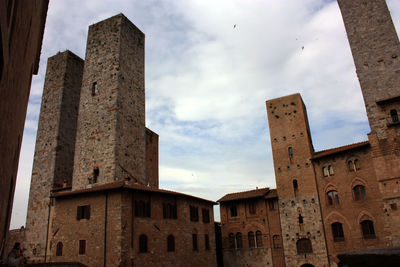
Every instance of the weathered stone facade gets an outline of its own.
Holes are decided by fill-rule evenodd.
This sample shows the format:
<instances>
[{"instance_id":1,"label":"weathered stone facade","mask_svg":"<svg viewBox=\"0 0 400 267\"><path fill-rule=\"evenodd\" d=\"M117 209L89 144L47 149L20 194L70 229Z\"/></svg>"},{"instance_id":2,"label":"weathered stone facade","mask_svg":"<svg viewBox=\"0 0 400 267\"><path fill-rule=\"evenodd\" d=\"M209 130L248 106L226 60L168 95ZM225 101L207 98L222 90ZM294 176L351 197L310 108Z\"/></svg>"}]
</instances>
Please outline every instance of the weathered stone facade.
<instances>
[{"instance_id":1,"label":"weathered stone facade","mask_svg":"<svg viewBox=\"0 0 400 267\"><path fill-rule=\"evenodd\" d=\"M29 1L25 2L11 0L9 1L0 1L0 121L0 156L1 160L0 165L0 260L3 255L6 235L8 231L10 222L18 166L20 147L21 145L32 76L38 73L41 48L43 35L47 12L48 0Z\"/></svg>"},{"instance_id":2,"label":"weathered stone facade","mask_svg":"<svg viewBox=\"0 0 400 267\"><path fill-rule=\"evenodd\" d=\"M48 218L49 214L49 199L51 190L63 187L71 187L75 137L80 91L80 86L82 78L83 60L69 51L58 54L48 59L46 76L42 99L40 117L39 121L32 174L26 226L26 234L27 240L35 240L35 242L29 242L26 246L28 255L44 262L46 244L47 224L47 219L38 220L38 218Z\"/></svg>"},{"instance_id":3,"label":"weathered stone facade","mask_svg":"<svg viewBox=\"0 0 400 267\"><path fill-rule=\"evenodd\" d=\"M368 136L371 145L372 161L384 204L386 224L386 230L392 233L390 238L394 245L400 246L400 215L397 211L397 207L400 203L400 122L399 118L400 112L400 44L385 0L369 1L360 1L338 0L345 25L357 73L364 99L371 130Z\"/></svg>"},{"instance_id":4,"label":"weathered stone facade","mask_svg":"<svg viewBox=\"0 0 400 267\"><path fill-rule=\"evenodd\" d=\"M77 137L75 147L73 190L84 188L91 184L103 184L123 179L131 183L139 183L147 185L145 163L145 149L146 144L145 133L145 108L144 77L144 34L138 29L123 15L118 15L112 18L95 24L89 27L85 64L82 82L81 97L79 112ZM98 172L94 178L94 168Z\"/></svg>"}]
</instances>

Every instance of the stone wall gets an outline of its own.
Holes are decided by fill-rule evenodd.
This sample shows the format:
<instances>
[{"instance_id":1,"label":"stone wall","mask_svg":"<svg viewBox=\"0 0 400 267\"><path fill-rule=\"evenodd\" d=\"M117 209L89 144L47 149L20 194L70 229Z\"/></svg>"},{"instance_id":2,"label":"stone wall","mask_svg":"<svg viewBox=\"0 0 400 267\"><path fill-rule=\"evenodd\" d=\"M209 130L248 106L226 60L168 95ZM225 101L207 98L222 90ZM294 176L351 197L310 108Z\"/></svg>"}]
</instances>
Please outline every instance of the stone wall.
<instances>
[{"instance_id":1,"label":"stone wall","mask_svg":"<svg viewBox=\"0 0 400 267\"><path fill-rule=\"evenodd\" d=\"M80 103L78 125L74 171L73 190L87 187L90 183L103 184L115 181L117 179L125 179L133 183L138 182L147 185L145 178L145 130L144 83L144 35L125 16L121 14L93 25L89 29ZM98 169L98 174L94 177L94 169Z\"/></svg>"},{"instance_id":2,"label":"stone wall","mask_svg":"<svg viewBox=\"0 0 400 267\"><path fill-rule=\"evenodd\" d=\"M25 3L15 1L0 1L0 117L0 156L1 160L0 165L0 257L4 250L5 240L6 234L9 228L18 166L20 147L21 145L31 83L32 75L38 73L40 54L48 4L48 0L29 1Z\"/></svg>"},{"instance_id":3,"label":"stone wall","mask_svg":"<svg viewBox=\"0 0 400 267\"><path fill-rule=\"evenodd\" d=\"M65 181L65 187L71 186L72 182L72 174L76 125L83 65L83 60L69 51L58 54L48 59L47 69L41 107L32 173L26 228L26 244L27 254L38 261L43 261L45 256L46 238L49 212L50 190L62 187ZM36 252L33 254L34 248Z\"/></svg>"}]
</instances>

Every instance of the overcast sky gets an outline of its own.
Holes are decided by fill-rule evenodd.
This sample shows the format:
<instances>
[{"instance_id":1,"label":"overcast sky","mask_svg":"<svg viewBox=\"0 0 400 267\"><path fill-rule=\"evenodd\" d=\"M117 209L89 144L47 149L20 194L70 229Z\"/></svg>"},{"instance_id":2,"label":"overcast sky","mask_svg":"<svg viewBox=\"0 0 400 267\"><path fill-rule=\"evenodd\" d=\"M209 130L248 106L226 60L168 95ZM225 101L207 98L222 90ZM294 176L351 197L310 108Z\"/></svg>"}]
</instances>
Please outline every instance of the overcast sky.
<instances>
[{"instance_id":1,"label":"overcast sky","mask_svg":"<svg viewBox=\"0 0 400 267\"><path fill-rule=\"evenodd\" d=\"M25 224L33 157L47 58L67 49L84 59L88 26L121 12L146 34L146 126L159 134L160 188L183 192L215 201L227 193L254 189L258 187L275 187L271 148L265 104L265 100L300 92L307 107L314 146L316 151L366 140L369 129L365 109L341 15L336 1L318 0L280 0L160 1L150 0L104 1L58 0L50 1L43 43L39 74L33 78L21 152L11 228L16 228ZM400 1L390 0L388 4L396 27L400 27ZM215 208L217 221L219 217L218 208Z\"/></svg>"}]
</instances>

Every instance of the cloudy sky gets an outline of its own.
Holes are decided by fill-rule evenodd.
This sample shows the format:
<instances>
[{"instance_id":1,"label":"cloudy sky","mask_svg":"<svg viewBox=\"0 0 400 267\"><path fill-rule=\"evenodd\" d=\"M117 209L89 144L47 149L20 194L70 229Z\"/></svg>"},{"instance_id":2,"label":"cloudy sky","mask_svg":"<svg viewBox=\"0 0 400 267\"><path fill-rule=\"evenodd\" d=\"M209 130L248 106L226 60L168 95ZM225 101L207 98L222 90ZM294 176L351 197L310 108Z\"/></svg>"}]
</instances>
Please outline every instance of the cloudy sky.
<instances>
[{"instance_id":1,"label":"cloudy sky","mask_svg":"<svg viewBox=\"0 0 400 267\"><path fill-rule=\"evenodd\" d=\"M316 151L366 140L369 130L364 105L338 4L331 0L234 0L206 1L182 0L168 1L158 0L136 1L58 0L50 1L43 43L39 74L33 78L24 136L22 146L11 228L16 228L25 224L33 157L47 58L67 48L84 59L88 26L121 12L146 34L146 125L160 135L159 151L160 177L160 187L215 200L227 193L248 190L258 187L275 187L271 150L265 104L265 100L300 92L307 107L314 146ZM396 28L400 29L400 1L387 0ZM220 218L216 208L216 219Z\"/></svg>"}]
</instances>

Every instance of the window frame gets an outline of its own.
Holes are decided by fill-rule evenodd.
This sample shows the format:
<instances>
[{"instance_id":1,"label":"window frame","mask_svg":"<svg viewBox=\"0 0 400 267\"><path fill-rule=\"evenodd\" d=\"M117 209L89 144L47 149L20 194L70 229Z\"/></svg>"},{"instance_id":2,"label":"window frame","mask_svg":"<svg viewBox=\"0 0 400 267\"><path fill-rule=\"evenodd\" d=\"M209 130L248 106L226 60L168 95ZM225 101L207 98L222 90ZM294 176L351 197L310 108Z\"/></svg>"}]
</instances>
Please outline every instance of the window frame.
<instances>
[{"instance_id":1,"label":"window frame","mask_svg":"<svg viewBox=\"0 0 400 267\"><path fill-rule=\"evenodd\" d=\"M340 203L338 193L338 191L334 189L330 190L326 193L327 198L327 202L328 206L332 206L339 205Z\"/></svg>"},{"instance_id":2,"label":"window frame","mask_svg":"<svg viewBox=\"0 0 400 267\"><path fill-rule=\"evenodd\" d=\"M90 205L80 205L82 206L77 206L77 212L76 219L79 221L83 219L85 219L89 220L90 218Z\"/></svg>"},{"instance_id":3,"label":"window frame","mask_svg":"<svg viewBox=\"0 0 400 267\"><path fill-rule=\"evenodd\" d=\"M148 239L146 235L145 234L141 234L139 237L139 253L147 253L148 251Z\"/></svg>"},{"instance_id":4,"label":"window frame","mask_svg":"<svg viewBox=\"0 0 400 267\"><path fill-rule=\"evenodd\" d=\"M372 220L366 219L360 222L360 223L362 235L363 239L375 239L376 237L374 226L374 224Z\"/></svg>"},{"instance_id":5,"label":"window frame","mask_svg":"<svg viewBox=\"0 0 400 267\"><path fill-rule=\"evenodd\" d=\"M79 240L78 256L79 255L86 255L86 240Z\"/></svg>"},{"instance_id":6,"label":"window frame","mask_svg":"<svg viewBox=\"0 0 400 267\"><path fill-rule=\"evenodd\" d=\"M262 232L259 230L257 230L255 234L256 247L259 248L263 247Z\"/></svg>"},{"instance_id":7,"label":"window frame","mask_svg":"<svg viewBox=\"0 0 400 267\"><path fill-rule=\"evenodd\" d=\"M63 252L63 243L60 241L59 241L56 246L56 256L62 256Z\"/></svg>"},{"instance_id":8,"label":"window frame","mask_svg":"<svg viewBox=\"0 0 400 267\"><path fill-rule=\"evenodd\" d=\"M167 252L174 252L175 250L175 239L173 235L168 235L167 240Z\"/></svg>"},{"instance_id":9,"label":"window frame","mask_svg":"<svg viewBox=\"0 0 400 267\"><path fill-rule=\"evenodd\" d=\"M248 244L249 248L255 248L256 246L255 236L253 231L249 231L248 234Z\"/></svg>"},{"instance_id":10,"label":"window frame","mask_svg":"<svg viewBox=\"0 0 400 267\"><path fill-rule=\"evenodd\" d=\"M335 222L331 224L331 227L333 239L334 242L343 242L345 240L343 228L343 224L339 222Z\"/></svg>"},{"instance_id":11,"label":"window frame","mask_svg":"<svg viewBox=\"0 0 400 267\"><path fill-rule=\"evenodd\" d=\"M360 184L354 186L352 192L353 190L354 200L357 201L361 201L366 199L366 189L364 185Z\"/></svg>"}]
</instances>

